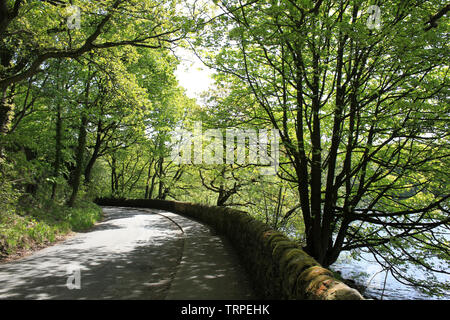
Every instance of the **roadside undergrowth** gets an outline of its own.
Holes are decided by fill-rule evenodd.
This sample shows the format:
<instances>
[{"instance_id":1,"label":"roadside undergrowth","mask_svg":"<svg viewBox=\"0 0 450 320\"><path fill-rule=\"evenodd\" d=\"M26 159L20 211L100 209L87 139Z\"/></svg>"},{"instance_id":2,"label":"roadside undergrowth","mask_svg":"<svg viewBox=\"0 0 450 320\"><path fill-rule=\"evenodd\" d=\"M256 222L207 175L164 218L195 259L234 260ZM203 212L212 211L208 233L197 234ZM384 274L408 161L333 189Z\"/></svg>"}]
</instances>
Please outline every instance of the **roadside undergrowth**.
<instances>
[{"instance_id":1,"label":"roadside undergrowth","mask_svg":"<svg viewBox=\"0 0 450 320\"><path fill-rule=\"evenodd\" d=\"M20 255L24 253L50 245L64 238L73 231L76 232L85 231L93 227L96 222L102 218L102 212L101 208L92 202L84 201L79 201L73 208L51 201L38 201L35 200L18 206L14 208L10 207L0 213L0 261L7 259L15 255Z\"/></svg>"}]
</instances>

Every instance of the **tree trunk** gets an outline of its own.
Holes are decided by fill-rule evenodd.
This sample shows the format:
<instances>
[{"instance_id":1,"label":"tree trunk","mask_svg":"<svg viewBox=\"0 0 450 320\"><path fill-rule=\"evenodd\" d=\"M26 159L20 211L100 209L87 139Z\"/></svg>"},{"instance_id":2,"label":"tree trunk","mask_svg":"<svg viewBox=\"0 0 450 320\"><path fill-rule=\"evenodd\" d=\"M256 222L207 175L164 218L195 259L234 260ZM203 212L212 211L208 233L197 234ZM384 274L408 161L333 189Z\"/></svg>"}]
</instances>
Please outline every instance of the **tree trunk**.
<instances>
[{"instance_id":1,"label":"tree trunk","mask_svg":"<svg viewBox=\"0 0 450 320\"><path fill-rule=\"evenodd\" d=\"M56 179L58 178L60 169L61 162L62 144L62 123L61 110L61 106L59 103L57 106L56 122L55 143L55 161L53 167L54 170L53 175L55 181L53 182L52 189L51 199L54 200L56 195L57 185Z\"/></svg>"},{"instance_id":2,"label":"tree trunk","mask_svg":"<svg viewBox=\"0 0 450 320\"><path fill-rule=\"evenodd\" d=\"M118 187L117 177L116 166L116 160L113 154L111 162L111 195L114 197L117 191Z\"/></svg>"},{"instance_id":3,"label":"tree trunk","mask_svg":"<svg viewBox=\"0 0 450 320\"><path fill-rule=\"evenodd\" d=\"M162 180L163 174L163 166L164 158L162 157L160 157L158 164L158 175L159 179L158 192L158 199L162 199L163 193L163 188L164 184Z\"/></svg>"},{"instance_id":4,"label":"tree trunk","mask_svg":"<svg viewBox=\"0 0 450 320\"><path fill-rule=\"evenodd\" d=\"M86 144L87 128L88 119L86 115L83 115L81 119L80 130L79 128L78 144L76 154L76 166L73 174L72 187L72 192L70 197L67 203L68 206L73 207L79 190L81 179L82 174L83 170L84 156Z\"/></svg>"},{"instance_id":5,"label":"tree trunk","mask_svg":"<svg viewBox=\"0 0 450 320\"><path fill-rule=\"evenodd\" d=\"M88 67L86 88L85 93L85 108L84 112L82 111L80 127L79 126L78 144L76 154L76 166L73 174L72 187L72 192L70 197L67 203L70 207L73 207L78 194L79 189L81 180L81 177L83 173L84 159L86 144L87 132L87 128L88 120L87 111L90 105L89 100L90 88L92 76L91 71L91 66L89 65Z\"/></svg>"},{"instance_id":6,"label":"tree trunk","mask_svg":"<svg viewBox=\"0 0 450 320\"><path fill-rule=\"evenodd\" d=\"M0 136L6 134L11 120L14 107L11 101L8 101L7 96L8 85L2 85L0 88L1 97L0 102ZM8 8L5 2L1 0L0 9L0 38L3 34L11 20L18 13L9 12ZM4 47L0 47L0 63L2 67L6 70L10 65L13 57L13 53L8 48ZM0 78L6 74L0 73Z\"/></svg>"},{"instance_id":7,"label":"tree trunk","mask_svg":"<svg viewBox=\"0 0 450 320\"><path fill-rule=\"evenodd\" d=\"M38 191L38 186L37 179L39 179L39 177L34 177L31 181L26 183L25 186L25 192L29 194L34 197L36 197L37 189ZM27 161L31 161L36 159L37 157L37 152L30 148L25 146L23 149Z\"/></svg>"},{"instance_id":8,"label":"tree trunk","mask_svg":"<svg viewBox=\"0 0 450 320\"><path fill-rule=\"evenodd\" d=\"M100 120L98 125L96 138L96 142L94 148L93 153L86 166L84 173L85 178L84 183L86 185L90 184L92 169L97 159L99 158L100 154L100 150L102 143L101 136L102 124L101 120Z\"/></svg>"},{"instance_id":9,"label":"tree trunk","mask_svg":"<svg viewBox=\"0 0 450 320\"><path fill-rule=\"evenodd\" d=\"M13 111L13 105L7 98L7 87L3 88L1 88L1 93L2 97L0 101L0 133L1 135L5 135L8 131L9 126L11 122Z\"/></svg>"},{"instance_id":10,"label":"tree trunk","mask_svg":"<svg viewBox=\"0 0 450 320\"><path fill-rule=\"evenodd\" d=\"M312 132L311 137L312 153L310 186L311 192L310 209L311 207L311 222L312 226L307 234L307 253L311 254L320 264L324 259L325 250L322 246L321 219L322 217L321 201L322 175L322 165L321 128L319 113L320 109L319 90L319 58L316 52L314 54L313 67L313 85L312 89L313 93L312 100Z\"/></svg>"}]
</instances>

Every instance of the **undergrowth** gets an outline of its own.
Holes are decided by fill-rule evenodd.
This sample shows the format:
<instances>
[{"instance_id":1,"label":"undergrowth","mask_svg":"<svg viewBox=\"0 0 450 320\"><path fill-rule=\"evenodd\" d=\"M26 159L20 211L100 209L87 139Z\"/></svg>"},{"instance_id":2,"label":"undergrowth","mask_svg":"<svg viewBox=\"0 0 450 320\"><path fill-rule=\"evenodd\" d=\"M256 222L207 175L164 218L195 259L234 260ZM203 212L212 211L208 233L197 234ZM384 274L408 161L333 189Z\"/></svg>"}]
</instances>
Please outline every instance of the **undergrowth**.
<instances>
[{"instance_id":1,"label":"undergrowth","mask_svg":"<svg viewBox=\"0 0 450 320\"><path fill-rule=\"evenodd\" d=\"M0 259L25 249L29 249L36 246L48 244L54 242L58 237L66 234L73 230L77 232L87 230L93 226L102 216L101 208L91 202L81 201L77 203L73 208L51 201L33 201L13 207L3 207L0 213Z\"/></svg>"}]
</instances>

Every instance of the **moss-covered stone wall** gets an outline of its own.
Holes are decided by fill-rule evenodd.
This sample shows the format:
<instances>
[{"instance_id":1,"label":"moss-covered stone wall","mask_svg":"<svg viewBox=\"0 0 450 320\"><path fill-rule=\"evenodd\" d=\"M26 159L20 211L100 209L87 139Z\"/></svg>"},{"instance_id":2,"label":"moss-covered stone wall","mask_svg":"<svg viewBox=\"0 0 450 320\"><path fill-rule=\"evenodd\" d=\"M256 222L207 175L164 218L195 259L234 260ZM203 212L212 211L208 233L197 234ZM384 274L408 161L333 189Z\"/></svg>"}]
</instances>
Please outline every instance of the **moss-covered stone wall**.
<instances>
[{"instance_id":1,"label":"moss-covered stone wall","mask_svg":"<svg viewBox=\"0 0 450 320\"><path fill-rule=\"evenodd\" d=\"M304 252L300 246L281 233L270 229L267 225L253 218L246 212L228 208L173 201L137 199L133 200L117 199L98 199L96 204L103 205L150 208L166 210L192 218L211 226L217 232L226 236L235 248L254 285L256 291L265 299L288 299L337 300L364 299L358 291L335 279L330 271L320 266L314 259Z\"/></svg>"}]
</instances>

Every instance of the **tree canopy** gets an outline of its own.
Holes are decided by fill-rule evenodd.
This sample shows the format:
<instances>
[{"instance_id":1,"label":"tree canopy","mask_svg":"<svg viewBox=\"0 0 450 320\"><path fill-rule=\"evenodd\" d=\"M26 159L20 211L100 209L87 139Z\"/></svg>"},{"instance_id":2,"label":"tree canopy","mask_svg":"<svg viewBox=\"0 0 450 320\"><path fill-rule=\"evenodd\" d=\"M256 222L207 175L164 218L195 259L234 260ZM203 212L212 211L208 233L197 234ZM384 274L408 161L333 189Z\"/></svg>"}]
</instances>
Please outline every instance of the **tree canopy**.
<instances>
[{"instance_id":1,"label":"tree canopy","mask_svg":"<svg viewBox=\"0 0 450 320\"><path fill-rule=\"evenodd\" d=\"M369 252L398 280L435 294L448 293L449 283L438 283L432 276L434 271L448 276L450 257L449 174L449 61L448 4L441 0L418 1L306 0L258 0L198 1L158 0L130 1L0 0L0 209L11 213L28 206L37 208L48 202L71 208L97 197L172 199L241 208L276 229L284 231L302 243L305 251L326 267L333 265L342 252ZM227 129L258 130L278 130L280 137L279 168L275 176L260 175L262 163L180 164L170 158L174 147L171 137L176 130L193 130L198 122L226 137ZM214 85L197 100L188 98L174 74L180 63L176 47L188 49L214 71ZM423 269L430 278L421 281L407 271L409 262Z\"/></svg>"}]
</instances>

